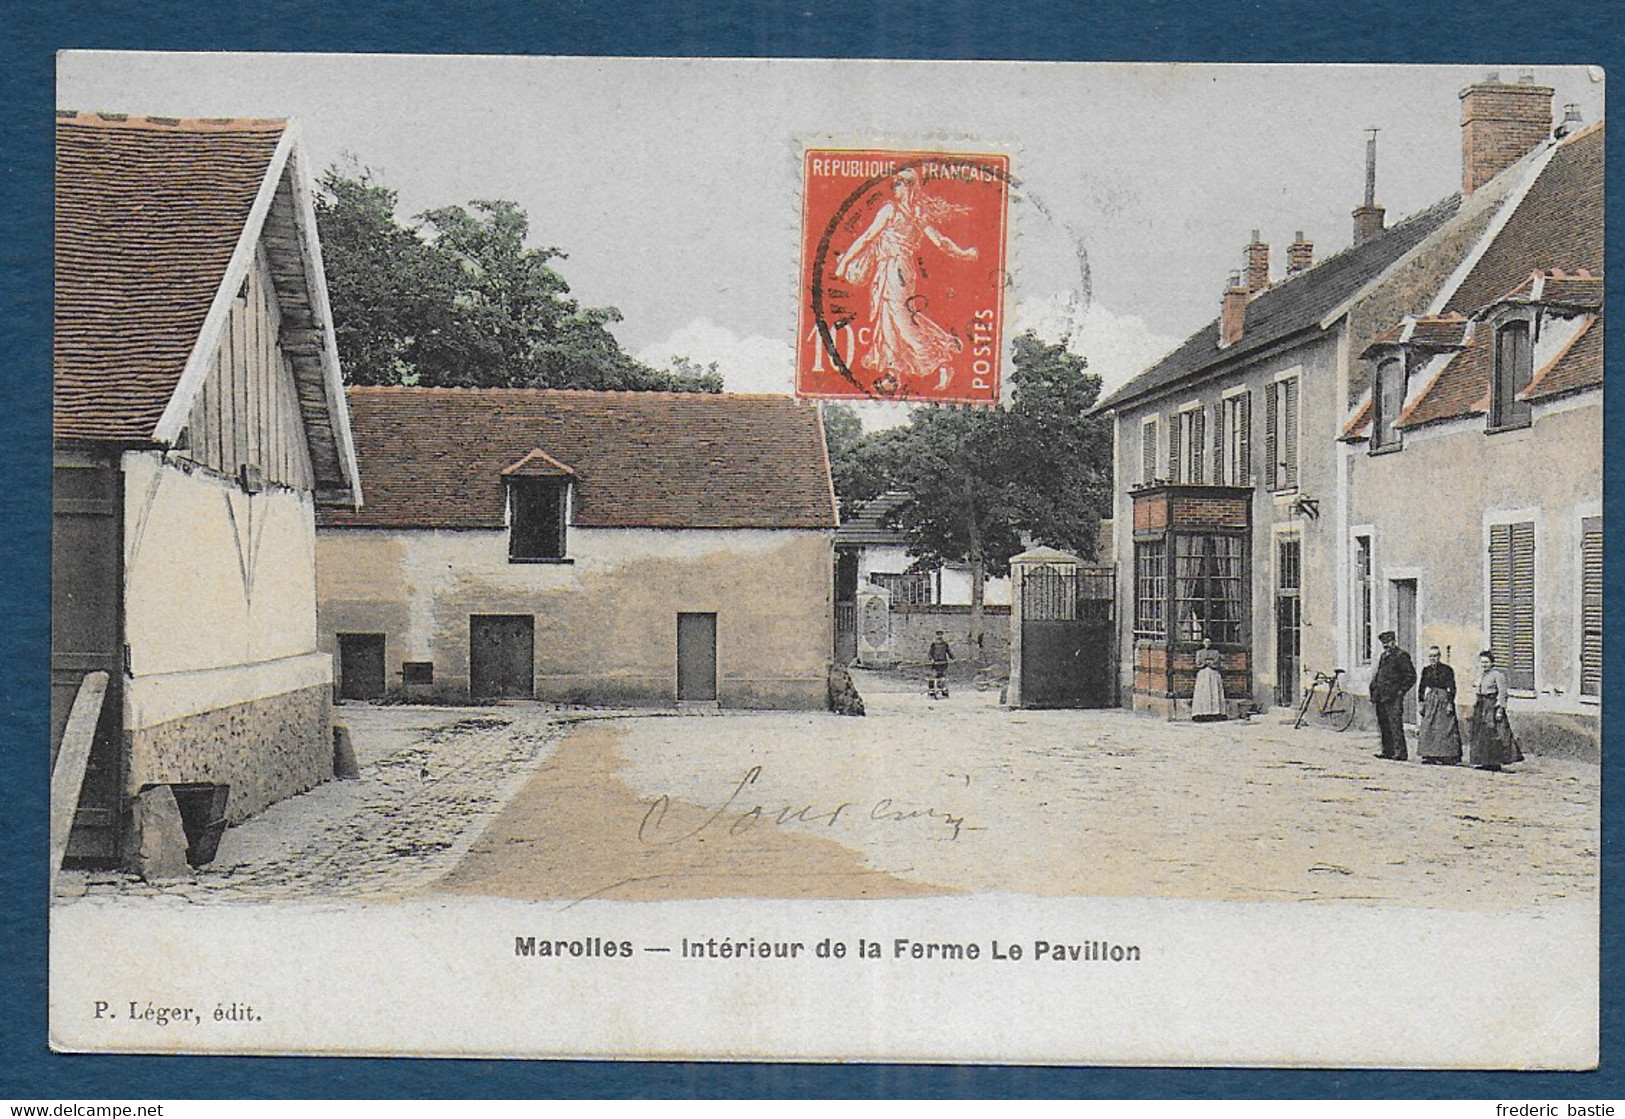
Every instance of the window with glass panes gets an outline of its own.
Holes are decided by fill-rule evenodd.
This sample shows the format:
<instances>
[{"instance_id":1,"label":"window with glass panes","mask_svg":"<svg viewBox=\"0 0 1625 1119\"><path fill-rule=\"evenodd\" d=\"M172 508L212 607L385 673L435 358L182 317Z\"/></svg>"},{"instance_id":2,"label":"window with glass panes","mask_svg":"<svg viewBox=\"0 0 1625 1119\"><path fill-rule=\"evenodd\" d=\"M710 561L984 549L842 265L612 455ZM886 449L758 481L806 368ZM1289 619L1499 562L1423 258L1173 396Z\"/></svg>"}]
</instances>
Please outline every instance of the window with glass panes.
<instances>
[{"instance_id":1,"label":"window with glass panes","mask_svg":"<svg viewBox=\"0 0 1625 1119\"><path fill-rule=\"evenodd\" d=\"M1161 638L1166 635L1165 620L1165 606L1167 593L1165 544L1162 540L1137 542L1135 546L1135 604L1134 631L1137 638Z\"/></svg>"},{"instance_id":2,"label":"window with glass panes","mask_svg":"<svg viewBox=\"0 0 1625 1119\"><path fill-rule=\"evenodd\" d=\"M1206 636L1216 643L1241 643L1243 590L1246 575L1244 539L1236 535L1176 533L1173 595L1175 635L1179 641L1198 642Z\"/></svg>"}]
</instances>

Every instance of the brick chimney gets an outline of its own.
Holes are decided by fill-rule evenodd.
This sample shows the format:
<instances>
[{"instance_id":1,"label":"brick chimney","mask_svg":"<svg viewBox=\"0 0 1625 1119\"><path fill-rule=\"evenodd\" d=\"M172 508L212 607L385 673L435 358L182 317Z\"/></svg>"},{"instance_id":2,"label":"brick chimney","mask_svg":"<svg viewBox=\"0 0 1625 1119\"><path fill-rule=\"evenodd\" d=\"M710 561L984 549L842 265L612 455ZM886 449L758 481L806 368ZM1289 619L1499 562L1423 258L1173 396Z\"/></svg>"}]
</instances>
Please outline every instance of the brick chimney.
<instances>
[{"instance_id":1,"label":"brick chimney","mask_svg":"<svg viewBox=\"0 0 1625 1119\"><path fill-rule=\"evenodd\" d=\"M1242 337L1249 294L1240 272L1232 272L1222 302L1219 346L1223 348L1235 343Z\"/></svg>"},{"instance_id":2,"label":"brick chimney","mask_svg":"<svg viewBox=\"0 0 1625 1119\"><path fill-rule=\"evenodd\" d=\"M1246 288L1249 294L1257 294L1270 286L1270 252L1269 245L1261 241L1260 230L1254 229L1247 249L1248 263Z\"/></svg>"},{"instance_id":3,"label":"brick chimney","mask_svg":"<svg viewBox=\"0 0 1625 1119\"><path fill-rule=\"evenodd\" d=\"M1551 134L1553 87L1535 84L1532 74L1524 74L1514 83L1499 81L1499 75L1491 73L1484 80L1461 91L1462 113L1462 194L1467 196L1545 141Z\"/></svg>"},{"instance_id":4,"label":"brick chimney","mask_svg":"<svg viewBox=\"0 0 1625 1119\"><path fill-rule=\"evenodd\" d=\"M1376 162L1377 128L1369 128L1366 157L1366 176L1364 202L1352 212L1354 224L1353 233L1353 246L1360 246L1383 232L1385 224L1385 209L1375 204Z\"/></svg>"},{"instance_id":5,"label":"brick chimney","mask_svg":"<svg viewBox=\"0 0 1625 1119\"><path fill-rule=\"evenodd\" d=\"M1305 239L1303 230L1296 231L1294 242L1288 248L1288 275L1294 275L1307 270L1313 266L1313 244Z\"/></svg>"}]
</instances>

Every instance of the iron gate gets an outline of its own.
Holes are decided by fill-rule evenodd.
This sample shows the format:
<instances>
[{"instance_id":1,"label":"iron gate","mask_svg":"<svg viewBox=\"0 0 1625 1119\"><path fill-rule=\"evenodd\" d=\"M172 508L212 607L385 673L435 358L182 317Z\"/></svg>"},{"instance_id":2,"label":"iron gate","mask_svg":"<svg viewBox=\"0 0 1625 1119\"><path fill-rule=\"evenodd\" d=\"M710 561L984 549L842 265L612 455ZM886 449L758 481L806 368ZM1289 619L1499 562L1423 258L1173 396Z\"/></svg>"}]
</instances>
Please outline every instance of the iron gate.
<instances>
[{"instance_id":1,"label":"iron gate","mask_svg":"<svg viewBox=\"0 0 1625 1119\"><path fill-rule=\"evenodd\" d=\"M1085 708L1114 706L1116 701L1115 569L1109 566L1071 567L1038 566L1024 573L1021 595L1021 639L1022 705L1037 708Z\"/></svg>"}]
</instances>

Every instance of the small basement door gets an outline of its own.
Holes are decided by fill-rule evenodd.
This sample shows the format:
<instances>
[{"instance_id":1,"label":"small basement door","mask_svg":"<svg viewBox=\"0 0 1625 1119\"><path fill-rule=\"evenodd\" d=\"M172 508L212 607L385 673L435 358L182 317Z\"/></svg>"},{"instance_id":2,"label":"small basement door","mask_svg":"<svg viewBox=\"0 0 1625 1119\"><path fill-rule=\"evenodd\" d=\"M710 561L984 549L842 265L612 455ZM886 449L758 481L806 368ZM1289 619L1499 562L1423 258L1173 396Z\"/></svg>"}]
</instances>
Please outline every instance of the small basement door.
<instances>
[{"instance_id":1,"label":"small basement door","mask_svg":"<svg viewBox=\"0 0 1625 1119\"><path fill-rule=\"evenodd\" d=\"M716 613L680 613L678 617L677 684L677 697L679 701L717 701L717 655L716 651L717 617Z\"/></svg>"},{"instance_id":2,"label":"small basement door","mask_svg":"<svg viewBox=\"0 0 1625 1119\"><path fill-rule=\"evenodd\" d=\"M340 655L340 695L341 699L372 700L383 697L385 693L385 634L342 633L337 635Z\"/></svg>"},{"instance_id":3,"label":"small basement door","mask_svg":"<svg viewBox=\"0 0 1625 1119\"><path fill-rule=\"evenodd\" d=\"M470 617L470 691L473 698L531 698L534 693L534 618L530 615L475 615Z\"/></svg>"}]
</instances>

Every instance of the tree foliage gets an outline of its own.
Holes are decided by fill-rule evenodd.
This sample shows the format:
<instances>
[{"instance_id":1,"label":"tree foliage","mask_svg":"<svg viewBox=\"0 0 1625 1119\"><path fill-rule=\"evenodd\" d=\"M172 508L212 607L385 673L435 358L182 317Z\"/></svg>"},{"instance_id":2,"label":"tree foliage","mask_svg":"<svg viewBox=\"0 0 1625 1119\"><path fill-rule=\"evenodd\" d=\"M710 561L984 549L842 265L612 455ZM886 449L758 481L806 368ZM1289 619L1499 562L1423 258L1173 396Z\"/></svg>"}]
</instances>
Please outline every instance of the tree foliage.
<instances>
[{"instance_id":1,"label":"tree foliage","mask_svg":"<svg viewBox=\"0 0 1625 1119\"><path fill-rule=\"evenodd\" d=\"M997 410L916 409L905 426L863 436L853 430L858 421L826 406L825 426L837 491L846 512L885 491L898 491L908 496L892 513L893 524L904 531L920 568L961 562L971 567L971 642L977 646L981 632L983 578L1008 573L1010 559L1029 543L1055 546L1091 560L1096 557L1099 520L1110 508L1112 492L1112 435L1108 422L1086 414L1100 394L1100 381L1082 357L1027 333L1015 339L1011 407Z\"/></svg>"},{"instance_id":2,"label":"tree foliage","mask_svg":"<svg viewBox=\"0 0 1625 1119\"><path fill-rule=\"evenodd\" d=\"M625 353L608 327L622 317L615 308L585 308L571 298L569 286L553 263L566 257L559 247L528 248L529 220L523 209L509 200L479 200L424 211L404 226L396 218L397 195L362 170L349 174L333 166L322 177L316 208L340 359L351 383L470 387L577 388L623 390L721 391L716 370L667 372L652 369Z\"/></svg>"}]
</instances>

